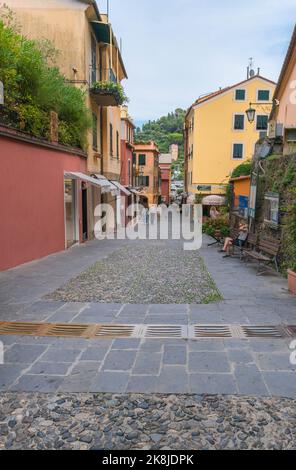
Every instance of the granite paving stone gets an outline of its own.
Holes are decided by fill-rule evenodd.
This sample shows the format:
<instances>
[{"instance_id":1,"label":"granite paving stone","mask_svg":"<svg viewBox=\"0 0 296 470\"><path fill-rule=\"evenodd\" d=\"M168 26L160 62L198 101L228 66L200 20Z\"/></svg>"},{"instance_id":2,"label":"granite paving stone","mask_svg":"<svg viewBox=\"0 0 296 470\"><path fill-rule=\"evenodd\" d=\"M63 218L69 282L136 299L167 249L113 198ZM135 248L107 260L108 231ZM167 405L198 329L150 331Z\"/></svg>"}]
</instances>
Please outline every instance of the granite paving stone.
<instances>
[{"instance_id":1,"label":"granite paving stone","mask_svg":"<svg viewBox=\"0 0 296 470\"><path fill-rule=\"evenodd\" d=\"M74 362L81 353L83 351L80 349L69 349L50 347L42 357L42 361L45 362Z\"/></svg>"},{"instance_id":2,"label":"granite paving stone","mask_svg":"<svg viewBox=\"0 0 296 470\"><path fill-rule=\"evenodd\" d=\"M263 377L259 370L255 364L237 364L234 368L234 373L235 379L237 383L239 393L243 395L247 395L268 396L269 393L264 382Z\"/></svg>"},{"instance_id":3,"label":"granite paving stone","mask_svg":"<svg viewBox=\"0 0 296 470\"><path fill-rule=\"evenodd\" d=\"M221 352L203 351L198 352L194 351L195 352L189 352L189 361L188 365L190 373L191 372L230 372L230 366L225 352Z\"/></svg>"},{"instance_id":4,"label":"granite paving stone","mask_svg":"<svg viewBox=\"0 0 296 470\"><path fill-rule=\"evenodd\" d=\"M132 371L132 374L137 375L143 374L144 375L158 375L160 370L162 354L155 352L147 351L149 352L140 352L137 356L135 364Z\"/></svg>"},{"instance_id":5,"label":"granite paving stone","mask_svg":"<svg viewBox=\"0 0 296 470\"><path fill-rule=\"evenodd\" d=\"M166 364L170 365L168 364L185 365L187 362L187 347L185 346L169 345L165 345L164 350L163 363Z\"/></svg>"},{"instance_id":6,"label":"granite paving stone","mask_svg":"<svg viewBox=\"0 0 296 470\"><path fill-rule=\"evenodd\" d=\"M105 370L124 371L129 370L133 367L136 357L136 350L111 350L107 355L105 359L103 364L102 369Z\"/></svg>"}]
</instances>

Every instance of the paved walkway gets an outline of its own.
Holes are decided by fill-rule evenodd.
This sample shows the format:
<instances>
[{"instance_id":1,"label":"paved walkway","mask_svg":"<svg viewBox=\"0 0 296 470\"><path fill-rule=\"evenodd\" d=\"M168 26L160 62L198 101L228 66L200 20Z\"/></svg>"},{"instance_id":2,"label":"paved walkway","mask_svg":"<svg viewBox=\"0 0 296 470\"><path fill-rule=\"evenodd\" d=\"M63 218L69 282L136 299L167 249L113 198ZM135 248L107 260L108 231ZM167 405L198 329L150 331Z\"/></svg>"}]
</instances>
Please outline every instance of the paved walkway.
<instances>
[{"instance_id":1,"label":"paved walkway","mask_svg":"<svg viewBox=\"0 0 296 470\"><path fill-rule=\"evenodd\" d=\"M20 336L1 336L0 340L5 344L5 364L0 366L0 389L13 391L68 392L135 392L233 394L296 397L295 367L290 364L289 340L285 339L203 339L193 340L171 339L135 339L93 340L79 339L39 338ZM156 305L83 303L43 300L44 296L53 291L97 261L107 256L124 245L135 243L150 244L154 242L101 241L92 242L0 274L0 321L36 321L76 323L169 324L187 325L194 324L296 324L296 299L286 291L286 281L273 274L257 277L253 266L246 266L237 259L223 259L214 247L209 248L205 245L201 251L204 261L224 299L219 302L205 305L193 304L162 304ZM174 246L180 242L166 242Z\"/></svg>"}]
</instances>

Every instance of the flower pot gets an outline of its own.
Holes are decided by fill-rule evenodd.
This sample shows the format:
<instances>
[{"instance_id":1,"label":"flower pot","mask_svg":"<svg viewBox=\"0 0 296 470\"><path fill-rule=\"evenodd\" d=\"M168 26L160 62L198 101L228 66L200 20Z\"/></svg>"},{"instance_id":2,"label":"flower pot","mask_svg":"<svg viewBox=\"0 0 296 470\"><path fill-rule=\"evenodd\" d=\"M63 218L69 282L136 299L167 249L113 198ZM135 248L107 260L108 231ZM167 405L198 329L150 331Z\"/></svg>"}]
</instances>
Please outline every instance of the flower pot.
<instances>
[{"instance_id":1,"label":"flower pot","mask_svg":"<svg viewBox=\"0 0 296 470\"><path fill-rule=\"evenodd\" d=\"M296 295L296 272L292 271L293 270L288 270L288 287L289 291Z\"/></svg>"}]
</instances>

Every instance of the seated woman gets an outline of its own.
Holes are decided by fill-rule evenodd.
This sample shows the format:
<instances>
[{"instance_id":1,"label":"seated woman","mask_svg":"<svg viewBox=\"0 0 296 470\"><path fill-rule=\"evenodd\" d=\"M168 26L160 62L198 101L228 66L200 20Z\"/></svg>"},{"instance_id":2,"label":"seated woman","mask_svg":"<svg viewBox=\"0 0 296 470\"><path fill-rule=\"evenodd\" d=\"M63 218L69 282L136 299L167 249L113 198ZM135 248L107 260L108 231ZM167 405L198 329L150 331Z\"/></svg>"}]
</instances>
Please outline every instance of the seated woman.
<instances>
[{"instance_id":1,"label":"seated woman","mask_svg":"<svg viewBox=\"0 0 296 470\"><path fill-rule=\"evenodd\" d=\"M239 233L238 238L234 239L230 237L226 237L224 243L223 249L220 251L226 253L223 257L225 258L230 256L230 247L233 245L240 247L244 246L248 236L248 225L242 222L239 226Z\"/></svg>"}]
</instances>

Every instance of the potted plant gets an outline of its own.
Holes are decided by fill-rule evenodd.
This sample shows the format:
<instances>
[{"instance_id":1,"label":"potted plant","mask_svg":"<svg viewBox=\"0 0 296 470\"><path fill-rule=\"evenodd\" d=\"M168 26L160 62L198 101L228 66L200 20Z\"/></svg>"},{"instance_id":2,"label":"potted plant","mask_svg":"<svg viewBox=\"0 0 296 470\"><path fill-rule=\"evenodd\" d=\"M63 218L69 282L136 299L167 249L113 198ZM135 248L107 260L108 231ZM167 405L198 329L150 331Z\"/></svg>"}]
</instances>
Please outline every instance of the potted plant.
<instances>
[{"instance_id":1,"label":"potted plant","mask_svg":"<svg viewBox=\"0 0 296 470\"><path fill-rule=\"evenodd\" d=\"M288 287L289 291L296 295L296 262L292 265L291 269L288 269L287 274L288 272Z\"/></svg>"},{"instance_id":2,"label":"potted plant","mask_svg":"<svg viewBox=\"0 0 296 470\"><path fill-rule=\"evenodd\" d=\"M292 261L290 267L287 272L288 274L288 288L292 293L296 295L296 201L292 206L292 211L290 223L290 230L292 246Z\"/></svg>"},{"instance_id":3,"label":"potted plant","mask_svg":"<svg viewBox=\"0 0 296 470\"><path fill-rule=\"evenodd\" d=\"M121 84L110 81L101 81L93 83L91 88L91 92L101 106L117 106L122 105L128 102L128 99L125 93Z\"/></svg>"}]
</instances>

